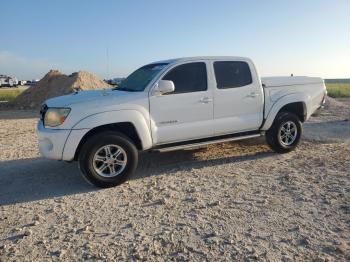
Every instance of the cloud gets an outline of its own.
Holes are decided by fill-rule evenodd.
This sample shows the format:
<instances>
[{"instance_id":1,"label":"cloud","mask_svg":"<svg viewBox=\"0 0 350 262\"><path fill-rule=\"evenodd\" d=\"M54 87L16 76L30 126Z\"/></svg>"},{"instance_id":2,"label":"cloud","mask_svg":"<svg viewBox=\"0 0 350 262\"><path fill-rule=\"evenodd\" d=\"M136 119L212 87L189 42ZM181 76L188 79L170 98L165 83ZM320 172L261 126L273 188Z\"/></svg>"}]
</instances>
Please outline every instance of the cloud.
<instances>
[{"instance_id":1,"label":"cloud","mask_svg":"<svg viewBox=\"0 0 350 262\"><path fill-rule=\"evenodd\" d=\"M58 65L50 62L44 59L33 59L21 56L8 51L0 51L0 74L4 74L17 77L19 79L35 79L40 78L47 72L51 69L59 67Z\"/></svg>"}]
</instances>

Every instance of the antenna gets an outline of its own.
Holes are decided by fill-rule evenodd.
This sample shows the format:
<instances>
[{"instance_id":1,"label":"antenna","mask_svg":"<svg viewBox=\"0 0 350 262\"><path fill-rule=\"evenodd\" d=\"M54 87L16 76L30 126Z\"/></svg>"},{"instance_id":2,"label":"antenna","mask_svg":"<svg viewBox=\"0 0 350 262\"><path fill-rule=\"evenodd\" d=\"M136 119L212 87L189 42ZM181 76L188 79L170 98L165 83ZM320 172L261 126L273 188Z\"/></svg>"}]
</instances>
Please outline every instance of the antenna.
<instances>
[{"instance_id":1,"label":"antenna","mask_svg":"<svg viewBox=\"0 0 350 262\"><path fill-rule=\"evenodd\" d=\"M109 49L107 45L106 52L106 59L107 73L107 79L110 79L109 72Z\"/></svg>"}]
</instances>

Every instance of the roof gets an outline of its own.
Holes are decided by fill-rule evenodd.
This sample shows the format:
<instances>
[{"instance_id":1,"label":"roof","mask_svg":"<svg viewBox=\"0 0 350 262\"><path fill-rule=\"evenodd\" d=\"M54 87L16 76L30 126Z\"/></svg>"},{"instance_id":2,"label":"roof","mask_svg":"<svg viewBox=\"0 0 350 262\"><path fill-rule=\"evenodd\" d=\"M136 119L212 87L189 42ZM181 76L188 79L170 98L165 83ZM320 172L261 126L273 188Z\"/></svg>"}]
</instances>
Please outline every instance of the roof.
<instances>
[{"instance_id":1,"label":"roof","mask_svg":"<svg viewBox=\"0 0 350 262\"><path fill-rule=\"evenodd\" d=\"M197 56L193 57L189 57L177 58L165 60L157 61L150 64L159 63L167 63L169 64L177 62L183 62L201 60L250 60L250 59L245 57L231 56Z\"/></svg>"}]
</instances>

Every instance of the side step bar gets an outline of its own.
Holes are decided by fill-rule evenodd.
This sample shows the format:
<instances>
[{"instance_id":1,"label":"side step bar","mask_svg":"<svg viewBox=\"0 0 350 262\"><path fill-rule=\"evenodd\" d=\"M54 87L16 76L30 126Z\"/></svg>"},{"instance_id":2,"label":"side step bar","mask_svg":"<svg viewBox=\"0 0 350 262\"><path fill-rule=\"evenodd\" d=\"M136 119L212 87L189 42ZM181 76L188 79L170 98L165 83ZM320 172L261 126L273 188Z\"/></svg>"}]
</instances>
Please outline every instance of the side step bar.
<instances>
[{"instance_id":1,"label":"side step bar","mask_svg":"<svg viewBox=\"0 0 350 262\"><path fill-rule=\"evenodd\" d=\"M203 147L211 144L222 143L232 141L242 140L247 139L259 137L263 135L263 132L259 133L258 133L246 135L234 136L223 138L221 137L217 139L214 139L205 141L197 142L189 141L187 144L175 145L164 146L152 149L152 151L159 152L167 152L185 149L190 149Z\"/></svg>"}]
</instances>

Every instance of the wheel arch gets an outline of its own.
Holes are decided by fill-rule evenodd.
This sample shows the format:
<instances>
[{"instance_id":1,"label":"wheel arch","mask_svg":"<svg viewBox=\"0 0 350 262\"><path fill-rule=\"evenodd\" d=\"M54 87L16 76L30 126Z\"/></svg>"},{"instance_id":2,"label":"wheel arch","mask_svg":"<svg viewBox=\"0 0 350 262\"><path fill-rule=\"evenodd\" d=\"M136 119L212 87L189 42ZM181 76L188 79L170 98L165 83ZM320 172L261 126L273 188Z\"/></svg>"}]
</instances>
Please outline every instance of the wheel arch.
<instances>
[{"instance_id":1,"label":"wheel arch","mask_svg":"<svg viewBox=\"0 0 350 262\"><path fill-rule=\"evenodd\" d=\"M138 150L146 150L152 147L152 138L149 126L147 116L136 110L118 110L114 111L102 112L85 117L76 123L70 133L65 143L62 155L62 159L66 161L73 161L79 153L82 144L91 136L106 130L118 131L124 134L132 140L133 140Z\"/></svg>"},{"instance_id":2,"label":"wheel arch","mask_svg":"<svg viewBox=\"0 0 350 262\"><path fill-rule=\"evenodd\" d=\"M288 112L293 113L296 115L297 115L301 122L303 122L306 120L307 114L306 104L304 102L298 101L300 102L295 102L287 104L280 109L277 113L285 111Z\"/></svg>"},{"instance_id":3,"label":"wheel arch","mask_svg":"<svg viewBox=\"0 0 350 262\"><path fill-rule=\"evenodd\" d=\"M117 122L119 123L114 123L98 126L90 130L83 136L78 145L75 152L74 156L74 160L77 160L82 147L86 142L90 138L93 136L106 131L114 131L119 132L126 136L131 140L133 141L135 145L138 150L142 150L143 148L141 140L135 127L131 122Z\"/></svg>"},{"instance_id":4,"label":"wheel arch","mask_svg":"<svg viewBox=\"0 0 350 262\"><path fill-rule=\"evenodd\" d=\"M307 118L307 106L306 99L303 97L288 96L276 102L272 107L267 116L263 126L261 129L263 130L267 130L270 128L279 112L285 111L288 112L293 113L298 116L301 122L305 122Z\"/></svg>"}]
</instances>

